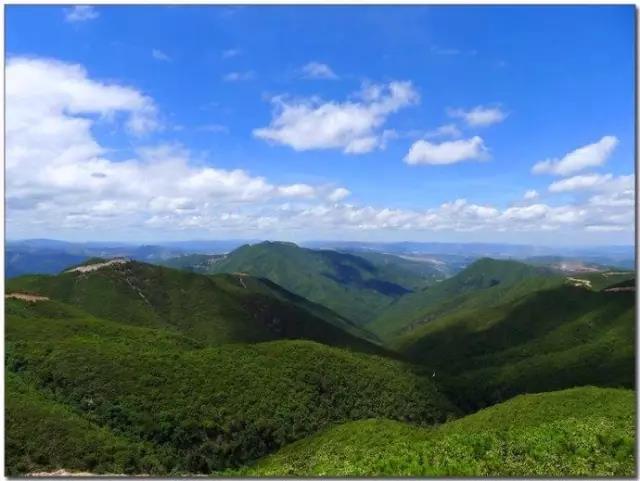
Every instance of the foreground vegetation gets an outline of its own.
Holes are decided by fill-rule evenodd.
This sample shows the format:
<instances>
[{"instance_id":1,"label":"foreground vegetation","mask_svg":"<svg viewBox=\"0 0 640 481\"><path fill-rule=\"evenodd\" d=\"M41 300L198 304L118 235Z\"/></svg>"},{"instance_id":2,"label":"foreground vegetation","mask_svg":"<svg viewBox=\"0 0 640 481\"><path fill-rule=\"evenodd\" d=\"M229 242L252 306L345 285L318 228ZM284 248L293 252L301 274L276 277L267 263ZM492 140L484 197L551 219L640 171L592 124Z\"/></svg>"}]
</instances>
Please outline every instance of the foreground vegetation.
<instances>
[{"instance_id":1,"label":"foreground vegetation","mask_svg":"<svg viewBox=\"0 0 640 481\"><path fill-rule=\"evenodd\" d=\"M226 474L253 476L524 476L633 476L635 472L635 395L628 390L585 387L556 392L522 396L435 428L421 428L391 420L375 419L346 423L290 445L250 467Z\"/></svg>"},{"instance_id":2,"label":"foreground vegetation","mask_svg":"<svg viewBox=\"0 0 640 481\"><path fill-rule=\"evenodd\" d=\"M61 468L99 472L174 473L205 473L240 465L335 423L379 416L426 425L442 422L458 413L428 378L417 375L410 366L387 358L352 352L307 341L281 341L253 344L231 344L219 347L206 347L203 343L163 330L134 327L95 318L77 309L53 301L31 303L7 299L7 373L18 378L7 390L9 438L14 440L7 470L14 473ZM49 433L40 427L48 425L61 412L59 433L75 433L85 425L88 435L53 445L48 442ZM129 445L144 451L145 455L120 456L119 446ZM94 447L97 439L106 440L97 455ZM29 439L29 450L20 449L20 440ZM71 465L69 452L75 452ZM29 418L15 413L29 413Z\"/></svg>"}]
</instances>

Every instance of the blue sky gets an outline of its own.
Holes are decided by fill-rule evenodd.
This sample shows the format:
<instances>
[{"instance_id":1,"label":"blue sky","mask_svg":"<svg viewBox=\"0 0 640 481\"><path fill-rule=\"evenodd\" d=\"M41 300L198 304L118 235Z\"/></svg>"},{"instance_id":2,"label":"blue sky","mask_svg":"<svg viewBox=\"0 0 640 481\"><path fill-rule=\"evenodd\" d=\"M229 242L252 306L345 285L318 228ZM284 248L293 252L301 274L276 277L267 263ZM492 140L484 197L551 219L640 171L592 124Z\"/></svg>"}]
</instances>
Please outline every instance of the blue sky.
<instances>
[{"instance_id":1,"label":"blue sky","mask_svg":"<svg viewBox=\"0 0 640 481\"><path fill-rule=\"evenodd\" d=\"M634 7L623 7L407 7L324 7L100 6L92 7L8 6L6 12L7 88L7 227L9 237L134 240L248 237L290 239L460 240L542 243L633 243L634 106ZM33 173L44 165L49 173ZM546 167L533 167L550 159Z\"/></svg>"}]
</instances>

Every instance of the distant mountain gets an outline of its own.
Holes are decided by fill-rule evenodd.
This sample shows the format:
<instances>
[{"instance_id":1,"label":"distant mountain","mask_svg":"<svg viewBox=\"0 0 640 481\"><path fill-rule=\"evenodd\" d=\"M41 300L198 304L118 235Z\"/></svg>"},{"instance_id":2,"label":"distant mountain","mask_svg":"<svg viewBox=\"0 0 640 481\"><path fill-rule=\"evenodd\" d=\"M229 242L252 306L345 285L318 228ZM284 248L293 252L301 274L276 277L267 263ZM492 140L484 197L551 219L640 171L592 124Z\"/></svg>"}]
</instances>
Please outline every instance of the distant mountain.
<instances>
[{"instance_id":1,"label":"distant mountain","mask_svg":"<svg viewBox=\"0 0 640 481\"><path fill-rule=\"evenodd\" d=\"M162 263L168 259L195 253L210 255L226 253L243 244L243 241L190 241L161 243L156 245L134 244L118 242L86 242L78 243L44 239L31 239L19 241L8 241L5 247L5 256L7 260L5 266L5 277L10 278L25 274L56 274L91 257L111 258L124 257L145 262Z\"/></svg>"},{"instance_id":2,"label":"distant mountain","mask_svg":"<svg viewBox=\"0 0 640 481\"><path fill-rule=\"evenodd\" d=\"M576 273L585 272L593 272L609 270L613 268L624 269L633 269L635 265L634 257L624 257L600 256L592 255L581 257L559 256L536 256L524 258L524 261L531 264L548 266L560 272L572 272Z\"/></svg>"},{"instance_id":3,"label":"distant mountain","mask_svg":"<svg viewBox=\"0 0 640 481\"><path fill-rule=\"evenodd\" d=\"M85 267L70 270L56 276L25 276L8 280L5 291L34 293L77 306L96 316L130 325L168 329L210 344L233 342L253 342L277 339L300 338L372 352L383 352L375 343L375 337L332 311L289 292L269 281L239 274L207 276L131 261L105 262L94 259L91 264L95 269Z\"/></svg>"},{"instance_id":4,"label":"distant mountain","mask_svg":"<svg viewBox=\"0 0 640 481\"><path fill-rule=\"evenodd\" d=\"M9 279L20 275L37 273L44 274L56 274L69 267L85 261L89 256L75 254L71 254L61 251L44 250L37 252L27 252L6 248L5 253L5 277Z\"/></svg>"},{"instance_id":5,"label":"distant mountain","mask_svg":"<svg viewBox=\"0 0 640 481\"><path fill-rule=\"evenodd\" d=\"M397 242L393 243L312 241L303 243L304 246L322 250L337 250L365 257L369 254L392 255L406 260L422 263L422 268L418 268L419 274L424 267L432 266L447 277L455 274L477 259L483 257L519 260L537 264L548 264L562 260L575 265L582 264L631 269L635 266L634 246L582 247L558 247L523 246L506 244ZM146 262L163 263L171 258L194 254L209 255L226 254L247 243L255 244L260 241L234 240L204 240L159 242L152 244L141 244L121 242L70 242L46 239L29 239L16 241L7 241L5 248L6 255L14 259L13 264L7 264L5 275L11 277L25 273L55 273L59 265L63 270L88 257L125 257ZM17 253L23 254L16 258Z\"/></svg>"},{"instance_id":6,"label":"distant mountain","mask_svg":"<svg viewBox=\"0 0 640 481\"><path fill-rule=\"evenodd\" d=\"M287 446L247 468L229 473L245 477L390 477L477 477L558 477L575 475L630 477L635 474L635 393L631 390L583 387L563 391L524 395L434 428L421 428L407 423L378 419L347 422Z\"/></svg>"},{"instance_id":7,"label":"distant mountain","mask_svg":"<svg viewBox=\"0 0 640 481\"><path fill-rule=\"evenodd\" d=\"M408 293L417 285L428 284L433 278L433 274L425 275L403 268L401 263L386 263L378 259L374 261L348 253L329 250L314 250L299 247L293 243L275 242L265 242L257 244L240 247L222 259L214 261L205 272L218 273L241 272L268 279L299 295L326 306L359 324L364 325L372 320L379 311L400 297Z\"/></svg>"},{"instance_id":8,"label":"distant mountain","mask_svg":"<svg viewBox=\"0 0 640 481\"><path fill-rule=\"evenodd\" d=\"M550 246L515 244L474 242L470 243L442 242L370 242L348 241L309 241L301 244L306 247L351 250L369 250L394 254L440 254L466 256L478 258L483 257L523 259L536 256L560 256L578 258L603 258L622 260L633 259L635 250L634 245L586 246Z\"/></svg>"},{"instance_id":9,"label":"distant mountain","mask_svg":"<svg viewBox=\"0 0 640 481\"><path fill-rule=\"evenodd\" d=\"M348 254L352 254L365 259L372 263L376 268L385 273L385 278L390 281L409 287L413 290L421 289L447 277L448 267L440 263L425 259L417 258L412 259L384 253L371 251L343 251Z\"/></svg>"},{"instance_id":10,"label":"distant mountain","mask_svg":"<svg viewBox=\"0 0 640 481\"><path fill-rule=\"evenodd\" d=\"M437 314L441 314L448 310L458 308L462 301L459 296L476 291L491 290L490 296L494 293L500 294L503 289L527 278L555 277L554 273L551 269L544 267L538 267L511 260L498 260L485 258L477 261L456 275L433 285L402 297L385 309L380 312L378 317L367 327L383 338L388 339L410 327L423 322L427 322ZM537 290L537 283L530 287Z\"/></svg>"}]
</instances>

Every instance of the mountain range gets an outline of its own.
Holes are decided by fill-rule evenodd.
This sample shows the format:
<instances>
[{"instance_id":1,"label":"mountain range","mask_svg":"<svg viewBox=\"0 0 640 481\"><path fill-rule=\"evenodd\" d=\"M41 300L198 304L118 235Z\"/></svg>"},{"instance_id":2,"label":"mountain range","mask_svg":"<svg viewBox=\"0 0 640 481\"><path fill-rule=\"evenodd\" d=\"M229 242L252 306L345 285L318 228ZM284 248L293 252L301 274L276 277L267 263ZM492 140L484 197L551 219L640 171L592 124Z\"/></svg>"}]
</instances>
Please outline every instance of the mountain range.
<instances>
[{"instance_id":1,"label":"mountain range","mask_svg":"<svg viewBox=\"0 0 640 481\"><path fill-rule=\"evenodd\" d=\"M483 258L443 265L423 258L373 251L314 249L281 242L262 242L219 253L182 253L148 263L128 257L87 258L54 274L27 274L6 282L6 314L7 474L18 475L60 469L93 473L168 475L205 474L241 476L386 475L437 476L630 475L634 472L635 272L598 265L585 271L560 268L556 259L531 264L505 259Z\"/></svg>"}]
</instances>

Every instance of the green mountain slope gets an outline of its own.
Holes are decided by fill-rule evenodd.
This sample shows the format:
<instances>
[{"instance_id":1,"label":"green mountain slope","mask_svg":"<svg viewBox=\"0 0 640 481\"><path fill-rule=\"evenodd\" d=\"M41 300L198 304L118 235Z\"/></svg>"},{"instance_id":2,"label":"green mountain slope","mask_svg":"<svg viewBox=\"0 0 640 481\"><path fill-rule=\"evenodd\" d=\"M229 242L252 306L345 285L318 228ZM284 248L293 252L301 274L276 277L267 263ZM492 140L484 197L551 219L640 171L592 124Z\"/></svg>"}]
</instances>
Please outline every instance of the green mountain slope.
<instances>
[{"instance_id":1,"label":"green mountain slope","mask_svg":"<svg viewBox=\"0 0 640 481\"><path fill-rule=\"evenodd\" d=\"M211 264L207 272L214 273L224 272L228 273L241 272L268 279L290 291L325 306L362 326L371 321L377 312L399 297L409 292L415 286L425 281L422 276L407 270L400 276L398 265L375 264L359 256L330 250L316 250L301 248L292 243L276 242L264 242L259 244L242 246L224 258Z\"/></svg>"},{"instance_id":2,"label":"green mountain slope","mask_svg":"<svg viewBox=\"0 0 640 481\"><path fill-rule=\"evenodd\" d=\"M346 423L292 444L238 473L244 476L355 476L416 477L439 476L526 476L633 476L635 472L635 396L633 391L587 387L555 392L522 396L432 429L427 429L389 420L375 419Z\"/></svg>"},{"instance_id":3,"label":"green mountain slope","mask_svg":"<svg viewBox=\"0 0 640 481\"><path fill-rule=\"evenodd\" d=\"M210 273L211 267L214 263L224 258L225 256L221 254L189 254L158 260L156 263L163 266L173 268L185 270L193 272L205 274Z\"/></svg>"},{"instance_id":4,"label":"green mountain slope","mask_svg":"<svg viewBox=\"0 0 640 481\"><path fill-rule=\"evenodd\" d=\"M421 289L447 277L443 271L434 264L430 262L407 258L381 252L361 250L356 250L352 251L344 251L345 253L352 254L365 259L375 266L379 271L383 273L386 280L413 290Z\"/></svg>"},{"instance_id":5,"label":"green mountain slope","mask_svg":"<svg viewBox=\"0 0 640 481\"><path fill-rule=\"evenodd\" d=\"M634 380L635 297L633 292L615 292L597 291L565 284L531 293L520 298L491 307L458 310L433 320L396 339L394 347L411 359L428 365L459 404L469 409L501 401L521 392L537 392L589 384L608 386L632 387Z\"/></svg>"},{"instance_id":6,"label":"green mountain slope","mask_svg":"<svg viewBox=\"0 0 640 481\"><path fill-rule=\"evenodd\" d=\"M376 352L382 352L374 343L376 338L328 309L288 292L270 281L242 275L226 275L207 276L131 261L108 265L90 272L68 271L56 276L28 276L12 279L7 284L7 292L32 292L75 305L96 316L132 325L169 329L211 344L231 342L253 342L286 338L303 338L334 345Z\"/></svg>"},{"instance_id":7,"label":"green mountain slope","mask_svg":"<svg viewBox=\"0 0 640 481\"><path fill-rule=\"evenodd\" d=\"M78 414L74 409L67 405L55 401L14 373L8 371L5 380L6 400L5 407L6 427L5 450L6 475L17 476L27 473L42 471L50 472L60 469L83 472L96 472L129 474L135 472L153 472L153 467L161 463L157 457L161 453L148 443L134 441L107 428L99 426Z\"/></svg>"},{"instance_id":8,"label":"green mountain slope","mask_svg":"<svg viewBox=\"0 0 640 481\"><path fill-rule=\"evenodd\" d=\"M443 421L457 412L429 379L416 374L411 366L387 358L353 352L308 341L284 341L211 347L165 330L144 328L100 319L55 301L28 302L7 298L6 327L7 373L37 388L39 394L20 396L20 387L9 383L6 396L34 414L32 423L17 420L7 423L9 440L30 439L28 446L34 446L34 454L13 452L6 470L13 473L31 469L46 469L66 462L61 449L68 444L78 461L73 466L98 472L206 473L238 465L271 452L288 443L339 422L372 417L383 417L428 425ZM39 427L58 411L64 410L64 422L57 431L57 449L48 449L51 432ZM138 463L120 457L119 445L148 449ZM78 429L86 430L86 436L66 440ZM103 458L103 452L113 453L113 458Z\"/></svg>"},{"instance_id":9,"label":"green mountain slope","mask_svg":"<svg viewBox=\"0 0 640 481\"><path fill-rule=\"evenodd\" d=\"M374 321L366 327L384 339L389 339L407 329L424 322L428 322L433 318L451 310L458 309L462 302L466 302L469 298L460 298L460 296L486 290L488 293L482 303L489 302L492 296L498 301L507 288L521 281L531 278L552 278L561 279L546 268L532 266L515 261L484 258L475 262L458 274L424 289L404 296L382 311ZM537 282L531 287L537 288Z\"/></svg>"}]
</instances>

